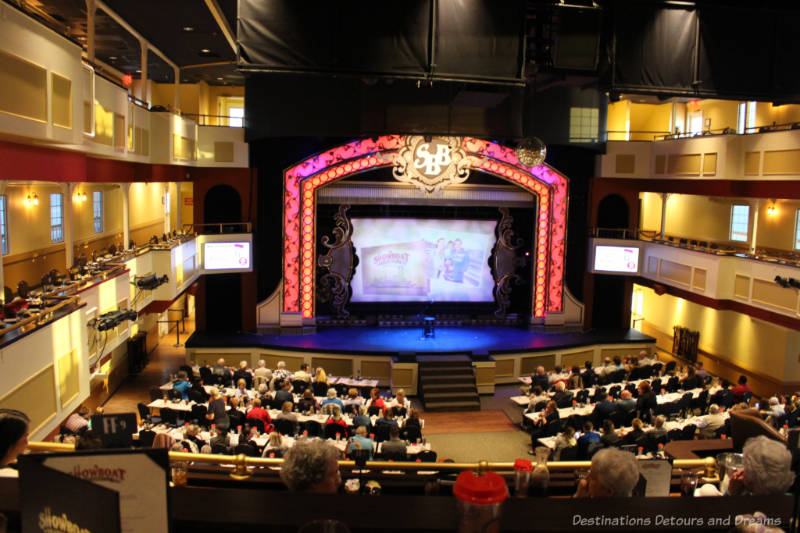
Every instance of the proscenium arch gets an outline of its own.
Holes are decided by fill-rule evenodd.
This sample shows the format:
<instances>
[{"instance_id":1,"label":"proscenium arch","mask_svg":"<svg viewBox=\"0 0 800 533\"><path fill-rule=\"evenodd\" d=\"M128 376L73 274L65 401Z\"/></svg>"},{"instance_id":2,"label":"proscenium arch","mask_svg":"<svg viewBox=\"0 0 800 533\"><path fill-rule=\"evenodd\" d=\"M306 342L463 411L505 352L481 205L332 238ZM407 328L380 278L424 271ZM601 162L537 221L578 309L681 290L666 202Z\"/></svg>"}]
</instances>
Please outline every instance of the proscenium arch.
<instances>
[{"instance_id":1,"label":"proscenium arch","mask_svg":"<svg viewBox=\"0 0 800 533\"><path fill-rule=\"evenodd\" d=\"M332 182L369 170L393 165L397 153L405 142L405 135L387 135L376 138L353 141L308 158L284 171L283 262L283 298L282 313L287 314L301 314L303 319L312 319L316 316L314 303L316 251L315 227L316 213L316 190ZM470 169L481 171L511 182L534 194L538 202L538 213L536 234L534 287L531 305L532 318L543 319L548 313L560 313L563 308L563 286L566 231L568 179L545 164L535 167L528 167L520 163L513 149L493 142L464 136L461 147L467 152Z\"/></svg>"}]
</instances>

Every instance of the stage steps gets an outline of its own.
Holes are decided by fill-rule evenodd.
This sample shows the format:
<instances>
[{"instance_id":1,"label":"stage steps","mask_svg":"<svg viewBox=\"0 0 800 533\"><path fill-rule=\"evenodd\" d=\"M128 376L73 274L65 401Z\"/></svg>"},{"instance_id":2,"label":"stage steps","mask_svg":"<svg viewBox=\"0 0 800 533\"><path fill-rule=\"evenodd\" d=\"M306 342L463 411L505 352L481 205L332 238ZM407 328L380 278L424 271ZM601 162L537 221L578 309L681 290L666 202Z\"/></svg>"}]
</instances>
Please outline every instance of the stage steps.
<instances>
[{"instance_id":1,"label":"stage steps","mask_svg":"<svg viewBox=\"0 0 800 533\"><path fill-rule=\"evenodd\" d=\"M469 411L480 410L480 405L471 358L463 355L452 355L430 356L418 355L416 359L418 364L419 394L424 406L425 411Z\"/></svg>"}]
</instances>

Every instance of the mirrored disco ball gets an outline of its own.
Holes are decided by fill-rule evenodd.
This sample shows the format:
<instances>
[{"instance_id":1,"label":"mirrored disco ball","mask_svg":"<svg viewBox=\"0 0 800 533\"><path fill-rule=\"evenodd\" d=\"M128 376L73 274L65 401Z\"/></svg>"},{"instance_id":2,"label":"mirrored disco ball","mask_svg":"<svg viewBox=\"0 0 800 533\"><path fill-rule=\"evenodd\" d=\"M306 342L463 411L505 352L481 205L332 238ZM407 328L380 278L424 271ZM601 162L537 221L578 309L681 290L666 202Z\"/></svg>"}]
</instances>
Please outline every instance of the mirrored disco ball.
<instances>
[{"instance_id":1,"label":"mirrored disco ball","mask_svg":"<svg viewBox=\"0 0 800 533\"><path fill-rule=\"evenodd\" d=\"M516 149L516 154L520 162L524 165L530 167L535 167L543 163L545 159L547 150L545 144L537 137L523 139L518 145Z\"/></svg>"}]
</instances>

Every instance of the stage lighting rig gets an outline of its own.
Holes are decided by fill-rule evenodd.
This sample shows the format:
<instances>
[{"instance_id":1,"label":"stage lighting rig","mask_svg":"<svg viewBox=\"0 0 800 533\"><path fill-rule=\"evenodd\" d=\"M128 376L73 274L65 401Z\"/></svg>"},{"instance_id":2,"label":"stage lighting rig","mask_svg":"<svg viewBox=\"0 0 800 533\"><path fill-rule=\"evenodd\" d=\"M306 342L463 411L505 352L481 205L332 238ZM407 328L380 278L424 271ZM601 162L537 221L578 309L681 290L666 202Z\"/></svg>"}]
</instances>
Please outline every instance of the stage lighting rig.
<instances>
[{"instance_id":1,"label":"stage lighting rig","mask_svg":"<svg viewBox=\"0 0 800 533\"><path fill-rule=\"evenodd\" d=\"M789 278L788 281L789 285L795 288L800 289L800 281L794 278Z\"/></svg>"},{"instance_id":2,"label":"stage lighting rig","mask_svg":"<svg viewBox=\"0 0 800 533\"><path fill-rule=\"evenodd\" d=\"M87 325L94 328L98 331L105 331L116 327L124 321L127 320L135 321L138 316L137 312L132 310L118 310L116 311L108 312L101 315L96 318L89 321Z\"/></svg>"}]
</instances>

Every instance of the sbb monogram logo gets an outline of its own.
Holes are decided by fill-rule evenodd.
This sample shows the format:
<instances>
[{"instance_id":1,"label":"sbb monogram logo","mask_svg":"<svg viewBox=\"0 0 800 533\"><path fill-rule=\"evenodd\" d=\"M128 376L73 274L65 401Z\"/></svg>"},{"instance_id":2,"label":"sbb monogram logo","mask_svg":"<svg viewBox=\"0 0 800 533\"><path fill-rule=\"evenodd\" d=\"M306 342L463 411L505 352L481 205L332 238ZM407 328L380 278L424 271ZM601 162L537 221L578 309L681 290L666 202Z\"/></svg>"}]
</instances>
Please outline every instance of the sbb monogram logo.
<instances>
[{"instance_id":1,"label":"sbb monogram logo","mask_svg":"<svg viewBox=\"0 0 800 533\"><path fill-rule=\"evenodd\" d=\"M451 184L464 182L469 177L469 160L464 150L461 146L462 139L458 137L438 137L408 136L405 140L405 144L398 153L394 163L393 174L398 181L412 184L426 193L433 193Z\"/></svg>"},{"instance_id":2,"label":"sbb monogram logo","mask_svg":"<svg viewBox=\"0 0 800 533\"><path fill-rule=\"evenodd\" d=\"M436 176L442 173L443 167L446 168L451 162L450 152L451 150L449 144L434 140L429 143L423 143L418 146L415 152L414 168L418 169L427 176Z\"/></svg>"}]
</instances>

